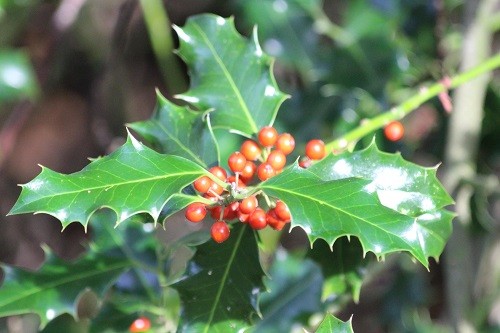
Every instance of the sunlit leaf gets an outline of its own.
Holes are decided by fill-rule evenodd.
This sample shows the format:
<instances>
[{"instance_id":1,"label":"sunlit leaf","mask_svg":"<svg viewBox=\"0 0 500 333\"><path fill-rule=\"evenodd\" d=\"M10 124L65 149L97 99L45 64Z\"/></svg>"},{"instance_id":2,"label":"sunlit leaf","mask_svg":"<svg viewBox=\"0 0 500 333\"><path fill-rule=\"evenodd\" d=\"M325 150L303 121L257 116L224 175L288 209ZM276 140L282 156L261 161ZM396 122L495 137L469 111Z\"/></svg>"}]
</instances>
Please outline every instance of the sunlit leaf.
<instances>
[{"instance_id":1,"label":"sunlit leaf","mask_svg":"<svg viewBox=\"0 0 500 333\"><path fill-rule=\"evenodd\" d=\"M91 215L99 208L108 207L117 213L117 224L138 213L148 213L156 222L161 211L171 196L179 192L184 187L206 172L201 166L184 158L176 156L159 154L143 145L130 135L126 143L113 153L108 156L95 160L86 167L82 171L68 175L60 174L46 168L35 178L27 184L23 185L21 195L9 214L15 214L32 212L49 214L59 219L64 227L73 221L77 221L86 226Z\"/></svg>"},{"instance_id":2,"label":"sunlit leaf","mask_svg":"<svg viewBox=\"0 0 500 333\"><path fill-rule=\"evenodd\" d=\"M211 112L213 128L225 128L249 136L258 132L261 127L272 124L275 118L279 107L286 97L277 86L272 73L272 60L264 54L258 42L256 31L249 40L241 36L236 30L234 26L233 18L226 19L221 17L209 14L190 17L184 27L174 27L180 39L179 54L188 65L191 82L190 89L186 92L177 96L202 110L215 109Z\"/></svg>"},{"instance_id":3,"label":"sunlit leaf","mask_svg":"<svg viewBox=\"0 0 500 333\"><path fill-rule=\"evenodd\" d=\"M432 220L428 226L426 221L401 214L381 204L376 194L372 189L372 181L360 178L352 178L333 180L323 180L314 173L295 164L286 169L280 174L266 181L259 186L266 194L284 201L290 209L292 217L292 227L299 226L305 230L312 243L317 239L325 239L331 246L340 236L354 236L359 238L365 253L371 251L379 257L387 253L403 251L408 251L427 268L429 256L439 256L446 241L448 233L450 221L440 221L445 217L441 215L439 220Z\"/></svg>"}]
</instances>

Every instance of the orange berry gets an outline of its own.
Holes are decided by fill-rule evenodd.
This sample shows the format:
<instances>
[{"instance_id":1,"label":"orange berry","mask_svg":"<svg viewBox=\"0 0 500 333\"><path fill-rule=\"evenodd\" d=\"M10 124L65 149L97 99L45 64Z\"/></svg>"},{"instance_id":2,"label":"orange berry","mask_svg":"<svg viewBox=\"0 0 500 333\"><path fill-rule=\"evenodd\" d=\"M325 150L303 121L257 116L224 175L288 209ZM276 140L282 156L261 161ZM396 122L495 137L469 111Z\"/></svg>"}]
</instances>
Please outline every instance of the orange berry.
<instances>
[{"instance_id":1,"label":"orange berry","mask_svg":"<svg viewBox=\"0 0 500 333\"><path fill-rule=\"evenodd\" d=\"M274 170L281 170L286 164L286 157L285 155L282 151L278 150L273 150L269 155L267 159L267 163L268 163L272 166Z\"/></svg>"},{"instance_id":2,"label":"orange berry","mask_svg":"<svg viewBox=\"0 0 500 333\"><path fill-rule=\"evenodd\" d=\"M404 127L402 123L398 121L393 121L387 125L384 129L384 134L387 139L394 142L399 140L403 137L404 133Z\"/></svg>"},{"instance_id":3,"label":"orange berry","mask_svg":"<svg viewBox=\"0 0 500 333\"><path fill-rule=\"evenodd\" d=\"M258 158L261 154L261 149L257 142L256 142L252 140L247 140L242 143L242 144L240 148L240 152L244 155L246 159L250 161L254 161L258 159Z\"/></svg>"},{"instance_id":4,"label":"orange berry","mask_svg":"<svg viewBox=\"0 0 500 333\"><path fill-rule=\"evenodd\" d=\"M265 126L259 131L258 136L259 141L263 147L270 147L274 145L278 138L278 133L274 127L270 126Z\"/></svg>"},{"instance_id":5,"label":"orange berry","mask_svg":"<svg viewBox=\"0 0 500 333\"><path fill-rule=\"evenodd\" d=\"M321 140L315 139L309 141L306 146L306 156L310 158L312 160L318 160L322 159L325 155L325 145L323 141Z\"/></svg>"},{"instance_id":6,"label":"orange berry","mask_svg":"<svg viewBox=\"0 0 500 333\"><path fill-rule=\"evenodd\" d=\"M292 135L288 133L284 133L280 135L279 135L277 140L275 144L276 149L280 150L286 155L288 155L294 150L295 146L295 141Z\"/></svg>"}]
</instances>

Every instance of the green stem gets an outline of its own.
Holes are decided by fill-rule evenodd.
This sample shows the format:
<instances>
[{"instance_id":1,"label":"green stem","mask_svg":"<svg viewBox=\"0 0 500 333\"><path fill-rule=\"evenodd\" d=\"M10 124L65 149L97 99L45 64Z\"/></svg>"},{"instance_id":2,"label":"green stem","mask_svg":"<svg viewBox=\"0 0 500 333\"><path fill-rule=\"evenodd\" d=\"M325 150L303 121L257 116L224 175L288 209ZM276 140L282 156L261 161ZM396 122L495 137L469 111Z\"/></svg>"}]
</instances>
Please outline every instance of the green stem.
<instances>
[{"instance_id":1,"label":"green stem","mask_svg":"<svg viewBox=\"0 0 500 333\"><path fill-rule=\"evenodd\" d=\"M341 151L354 144L363 137L372 132L384 126L390 122L396 120L401 119L416 109L420 105L443 92L457 87L483 74L500 67L500 54L497 54L479 65L450 79L450 83L448 87L441 83L436 83L424 89L406 101L375 117L365 121L358 127L342 136L330 142L326 146L327 150L337 152Z\"/></svg>"},{"instance_id":2,"label":"green stem","mask_svg":"<svg viewBox=\"0 0 500 333\"><path fill-rule=\"evenodd\" d=\"M178 93L185 91L187 88L187 84L183 74L179 67L173 52L174 48L174 44L171 33L171 25L166 10L163 5L162 0L139 0L144 14L145 22L151 42L152 47L158 62L159 67L164 79L167 89L172 95Z\"/></svg>"}]
</instances>

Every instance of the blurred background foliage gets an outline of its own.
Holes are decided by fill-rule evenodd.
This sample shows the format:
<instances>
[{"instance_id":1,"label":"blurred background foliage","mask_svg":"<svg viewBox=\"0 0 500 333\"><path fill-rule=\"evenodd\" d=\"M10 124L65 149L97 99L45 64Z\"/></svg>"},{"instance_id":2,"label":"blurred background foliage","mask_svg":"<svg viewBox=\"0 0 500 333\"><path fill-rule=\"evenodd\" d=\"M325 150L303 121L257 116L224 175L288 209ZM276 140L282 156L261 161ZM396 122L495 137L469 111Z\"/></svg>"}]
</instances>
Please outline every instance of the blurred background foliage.
<instances>
[{"instance_id":1,"label":"blurred background foliage","mask_svg":"<svg viewBox=\"0 0 500 333\"><path fill-rule=\"evenodd\" d=\"M0 0L0 199L0 262L31 269L38 268L46 254L39 244L47 244L57 256L72 260L82 254L82 241L88 237L79 226L73 225L60 234L59 223L46 216L5 216L19 194L18 183L25 183L39 173L38 163L61 172L75 172L87 164L87 157L108 153L124 141L125 131L123 124L148 118L155 106L155 87L169 98L185 90L189 81L184 64L170 52L177 42L169 24L183 25L189 15L205 12L234 17L238 30L248 36L256 25L263 50L276 58L274 73L280 88L292 96L281 108L275 125L279 130L293 133L301 151L306 140L319 137L326 141L338 137L357 126L365 119L390 109L430 83L455 74L462 60L464 35L481 1L451 0L251 0L187 0L183 1L129 0ZM360 258L355 248L352 259L357 263L353 281L331 281L331 288L355 288L361 277L365 278L357 304L350 299L330 300L336 314L345 321L353 314L354 330L360 332L450 332L460 326L451 316L445 265L433 262L430 273L404 256L391 256L377 265ZM467 320L472 331L500 332L500 195L498 179L500 171L500 80L497 74L488 86L484 103L484 115L476 163L477 177L462 181L471 191L467 209L471 223L467 223L473 271L463 273L471 276ZM296 230L284 235L280 243L291 252L269 262L268 269L274 272L273 292L262 297L262 311L271 317L257 325L257 332L292 331L297 324L317 321L313 314L321 309L316 298L306 296L321 293L315 282L328 276L321 258L313 257L301 265L293 258L306 252L304 237ZM386 142L379 131L375 139L385 151L401 151L405 158L426 166L434 166L444 159L449 118L436 98L424 104L403 120L406 129L405 138L397 143ZM0 319L0 331L29 332L34 316ZM61 326L78 333L84 329L69 316L62 316L47 326L45 331L58 331ZM220 130L216 134L221 141L222 159L237 147L240 139ZM166 243L189 231L167 228L167 232L159 231L158 236ZM293 311L287 314L278 302L291 292L295 292L288 301ZM497 12L492 14L492 29L498 32L500 5L497 0ZM497 53L499 48L497 32L489 52ZM368 137L357 146L364 147L372 138ZM444 256L459 256L463 254L447 252ZM112 303L105 311L115 311Z\"/></svg>"}]
</instances>

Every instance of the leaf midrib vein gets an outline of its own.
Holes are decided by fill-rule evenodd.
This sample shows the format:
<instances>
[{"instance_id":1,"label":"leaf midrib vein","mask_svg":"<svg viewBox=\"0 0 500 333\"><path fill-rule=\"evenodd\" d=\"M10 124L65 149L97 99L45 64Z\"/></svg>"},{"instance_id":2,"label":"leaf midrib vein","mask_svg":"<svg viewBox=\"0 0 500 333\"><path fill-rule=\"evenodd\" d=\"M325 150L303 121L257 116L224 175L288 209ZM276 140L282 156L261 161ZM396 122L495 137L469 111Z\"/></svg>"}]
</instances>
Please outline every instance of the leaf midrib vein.
<instances>
[{"instance_id":1,"label":"leaf midrib vein","mask_svg":"<svg viewBox=\"0 0 500 333\"><path fill-rule=\"evenodd\" d=\"M392 235L399 239L403 240L403 242L410 246L410 248L414 246L412 244L408 244L404 238L400 236L382 228L380 226L358 216L352 214L338 207L334 206L323 200L315 199L309 196L296 192L277 187L269 186L263 186L263 188L269 188L278 191L286 192L294 195L306 198L313 201L317 201L319 203L332 208L334 210L342 212L347 215L353 218L353 219L357 219L363 221L387 234Z\"/></svg>"},{"instance_id":2,"label":"leaf midrib vein","mask_svg":"<svg viewBox=\"0 0 500 333\"><path fill-rule=\"evenodd\" d=\"M247 118L248 122L252 129L252 131L256 133L258 130L257 126L254 120L251 116L250 112L246 103L240 93L239 90L222 60L217 53L208 37L201 28L201 27L196 24L193 25L207 45L217 63L220 67L223 73L234 93Z\"/></svg>"},{"instance_id":3,"label":"leaf midrib vein","mask_svg":"<svg viewBox=\"0 0 500 333\"><path fill-rule=\"evenodd\" d=\"M42 198L51 198L63 195L67 195L77 193L88 191L97 190L101 190L107 188L112 189L110 188L126 185L157 180L162 179L166 179L177 176L196 174L200 173L199 171L193 172L185 172L165 175L152 177L148 178L143 178L130 181L127 181L116 183L107 184L100 186L84 188L77 190L64 192L60 192L55 194L45 196Z\"/></svg>"},{"instance_id":4,"label":"leaf midrib vein","mask_svg":"<svg viewBox=\"0 0 500 333\"><path fill-rule=\"evenodd\" d=\"M245 228L241 228L239 235L227 264L224 272L223 277L219 286L213 306L210 312L208 320L204 330L204 333L208 332L213 320L215 313L217 307L229 273L230 268L231 268L238 249L240 245Z\"/></svg>"}]
</instances>

